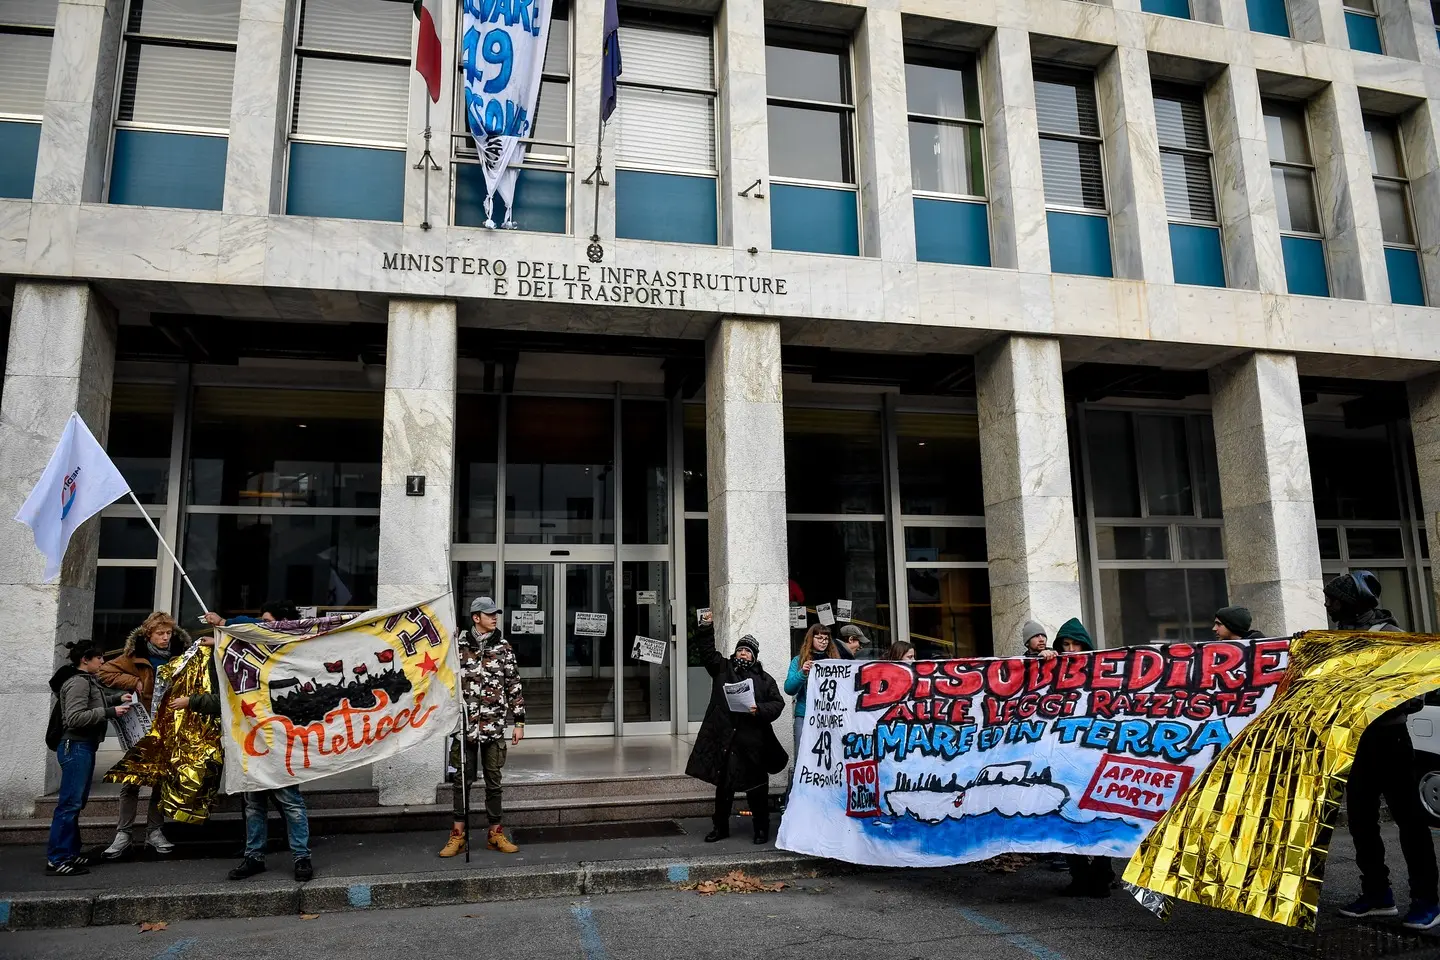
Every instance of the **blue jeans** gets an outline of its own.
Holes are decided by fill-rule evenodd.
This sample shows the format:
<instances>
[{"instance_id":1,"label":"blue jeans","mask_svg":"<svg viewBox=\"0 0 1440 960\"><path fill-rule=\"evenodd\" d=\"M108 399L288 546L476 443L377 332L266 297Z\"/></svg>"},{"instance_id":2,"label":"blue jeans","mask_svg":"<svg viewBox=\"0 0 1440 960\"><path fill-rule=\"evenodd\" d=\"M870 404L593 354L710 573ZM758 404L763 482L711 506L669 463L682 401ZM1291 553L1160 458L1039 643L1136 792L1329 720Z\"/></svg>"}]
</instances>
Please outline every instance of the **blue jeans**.
<instances>
[{"instance_id":1,"label":"blue jeans","mask_svg":"<svg viewBox=\"0 0 1440 960\"><path fill-rule=\"evenodd\" d=\"M293 785L272 790L245 792L243 802L246 824L246 840L244 857L264 861L268 834L267 827L268 800L273 800L285 821L289 846L295 860L310 858L308 816L305 802L297 787Z\"/></svg>"},{"instance_id":2,"label":"blue jeans","mask_svg":"<svg viewBox=\"0 0 1440 960\"><path fill-rule=\"evenodd\" d=\"M63 739L56 753L61 769L61 779L58 800L52 819L47 848L47 862L59 864L81 853L81 843L78 821L79 813L87 804L95 763L95 743L68 739Z\"/></svg>"}]
</instances>

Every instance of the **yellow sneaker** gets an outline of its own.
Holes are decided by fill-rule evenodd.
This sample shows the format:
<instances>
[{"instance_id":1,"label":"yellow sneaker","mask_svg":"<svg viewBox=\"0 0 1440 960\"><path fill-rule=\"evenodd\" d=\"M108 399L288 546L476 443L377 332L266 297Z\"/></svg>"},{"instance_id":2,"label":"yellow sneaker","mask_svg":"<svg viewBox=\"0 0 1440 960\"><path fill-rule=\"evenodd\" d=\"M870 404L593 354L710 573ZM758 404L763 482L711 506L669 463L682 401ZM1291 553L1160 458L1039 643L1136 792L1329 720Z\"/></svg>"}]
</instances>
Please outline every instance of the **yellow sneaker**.
<instances>
[{"instance_id":1,"label":"yellow sneaker","mask_svg":"<svg viewBox=\"0 0 1440 960\"><path fill-rule=\"evenodd\" d=\"M456 827L452 831L445 845L439 853L439 857L446 858L453 857L466 851L467 847L465 836L463 829Z\"/></svg>"},{"instance_id":2,"label":"yellow sneaker","mask_svg":"<svg viewBox=\"0 0 1440 960\"><path fill-rule=\"evenodd\" d=\"M509 840L504 834L501 826L497 824L490 827L487 840L487 848L508 854L518 853L518 847Z\"/></svg>"}]
</instances>

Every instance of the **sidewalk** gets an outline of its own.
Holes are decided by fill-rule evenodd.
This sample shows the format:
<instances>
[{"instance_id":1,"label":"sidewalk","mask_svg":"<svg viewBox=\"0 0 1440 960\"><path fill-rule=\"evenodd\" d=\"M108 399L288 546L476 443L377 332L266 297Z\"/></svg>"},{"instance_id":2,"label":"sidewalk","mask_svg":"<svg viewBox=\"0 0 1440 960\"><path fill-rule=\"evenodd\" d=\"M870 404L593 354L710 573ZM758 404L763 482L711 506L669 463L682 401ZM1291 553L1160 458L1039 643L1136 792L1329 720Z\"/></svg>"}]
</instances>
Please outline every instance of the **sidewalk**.
<instances>
[{"instance_id":1,"label":"sidewalk","mask_svg":"<svg viewBox=\"0 0 1440 960\"><path fill-rule=\"evenodd\" d=\"M292 881L289 852L272 842L268 872L245 881L229 882L225 873L239 861L241 841L237 834L231 853L216 848L199 858L99 863L84 877L46 877L43 847L17 846L0 849L0 926L16 929L328 912L350 909L388 908L668 888L680 883L715 879L735 869L769 879L854 870L850 865L792 854L752 844L748 822L736 818L731 838L713 845L702 842L711 825L708 819L609 824L590 827L521 828L513 831L521 852L508 856L484 849L484 825L473 829L471 863L462 856L442 861L436 854L445 841L445 832L350 835L311 838L316 879L303 885Z\"/></svg>"}]
</instances>

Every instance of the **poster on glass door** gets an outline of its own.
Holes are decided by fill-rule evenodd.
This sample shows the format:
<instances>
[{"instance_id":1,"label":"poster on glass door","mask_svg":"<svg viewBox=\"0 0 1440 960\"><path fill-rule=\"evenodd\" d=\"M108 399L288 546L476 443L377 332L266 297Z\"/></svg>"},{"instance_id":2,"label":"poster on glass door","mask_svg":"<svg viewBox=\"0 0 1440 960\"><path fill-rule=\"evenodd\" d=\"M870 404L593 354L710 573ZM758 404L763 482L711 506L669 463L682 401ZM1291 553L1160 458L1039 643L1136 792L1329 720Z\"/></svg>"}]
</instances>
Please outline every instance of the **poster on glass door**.
<instances>
[{"instance_id":1,"label":"poster on glass door","mask_svg":"<svg viewBox=\"0 0 1440 960\"><path fill-rule=\"evenodd\" d=\"M583 612L577 611L574 616L574 632L577 636L604 637L608 631L608 614L595 612Z\"/></svg>"}]
</instances>

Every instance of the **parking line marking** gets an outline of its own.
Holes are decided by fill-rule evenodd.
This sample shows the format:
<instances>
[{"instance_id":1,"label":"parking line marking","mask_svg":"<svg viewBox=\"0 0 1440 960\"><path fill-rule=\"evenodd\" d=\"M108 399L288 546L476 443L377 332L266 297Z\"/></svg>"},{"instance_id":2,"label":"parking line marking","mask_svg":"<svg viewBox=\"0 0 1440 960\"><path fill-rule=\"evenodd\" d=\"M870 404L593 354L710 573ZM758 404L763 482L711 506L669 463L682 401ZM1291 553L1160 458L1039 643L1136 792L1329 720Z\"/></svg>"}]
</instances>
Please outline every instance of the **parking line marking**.
<instances>
[{"instance_id":1,"label":"parking line marking","mask_svg":"<svg viewBox=\"0 0 1440 960\"><path fill-rule=\"evenodd\" d=\"M957 907L957 913L971 923L1000 937L1013 946L1025 951L1038 960L1066 960L1065 956L1025 934L1020 933L1007 925L969 908Z\"/></svg>"},{"instance_id":2,"label":"parking line marking","mask_svg":"<svg viewBox=\"0 0 1440 960\"><path fill-rule=\"evenodd\" d=\"M347 892L347 897L349 904L352 908L369 908L372 904L372 892L369 884L355 884L348 887Z\"/></svg>"},{"instance_id":3,"label":"parking line marking","mask_svg":"<svg viewBox=\"0 0 1440 960\"><path fill-rule=\"evenodd\" d=\"M685 864L676 864L668 867L667 876L670 883L681 883L688 882L689 878L689 866Z\"/></svg>"},{"instance_id":4,"label":"parking line marking","mask_svg":"<svg viewBox=\"0 0 1440 960\"><path fill-rule=\"evenodd\" d=\"M590 908L578 907L572 907L572 915L579 929L581 948L586 960L610 960L609 954L604 946Z\"/></svg>"},{"instance_id":5,"label":"parking line marking","mask_svg":"<svg viewBox=\"0 0 1440 960\"><path fill-rule=\"evenodd\" d=\"M11 913L11 900L0 900L0 927L5 927L9 925Z\"/></svg>"},{"instance_id":6,"label":"parking line marking","mask_svg":"<svg viewBox=\"0 0 1440 960\"><path fill-rule=\"evenodd\" d=\"M159 953L155 955L154 960L175 960L181 956L185 951L198 942L198 938L191 937L175 941Z\"/></svg>"}]
</instances>

